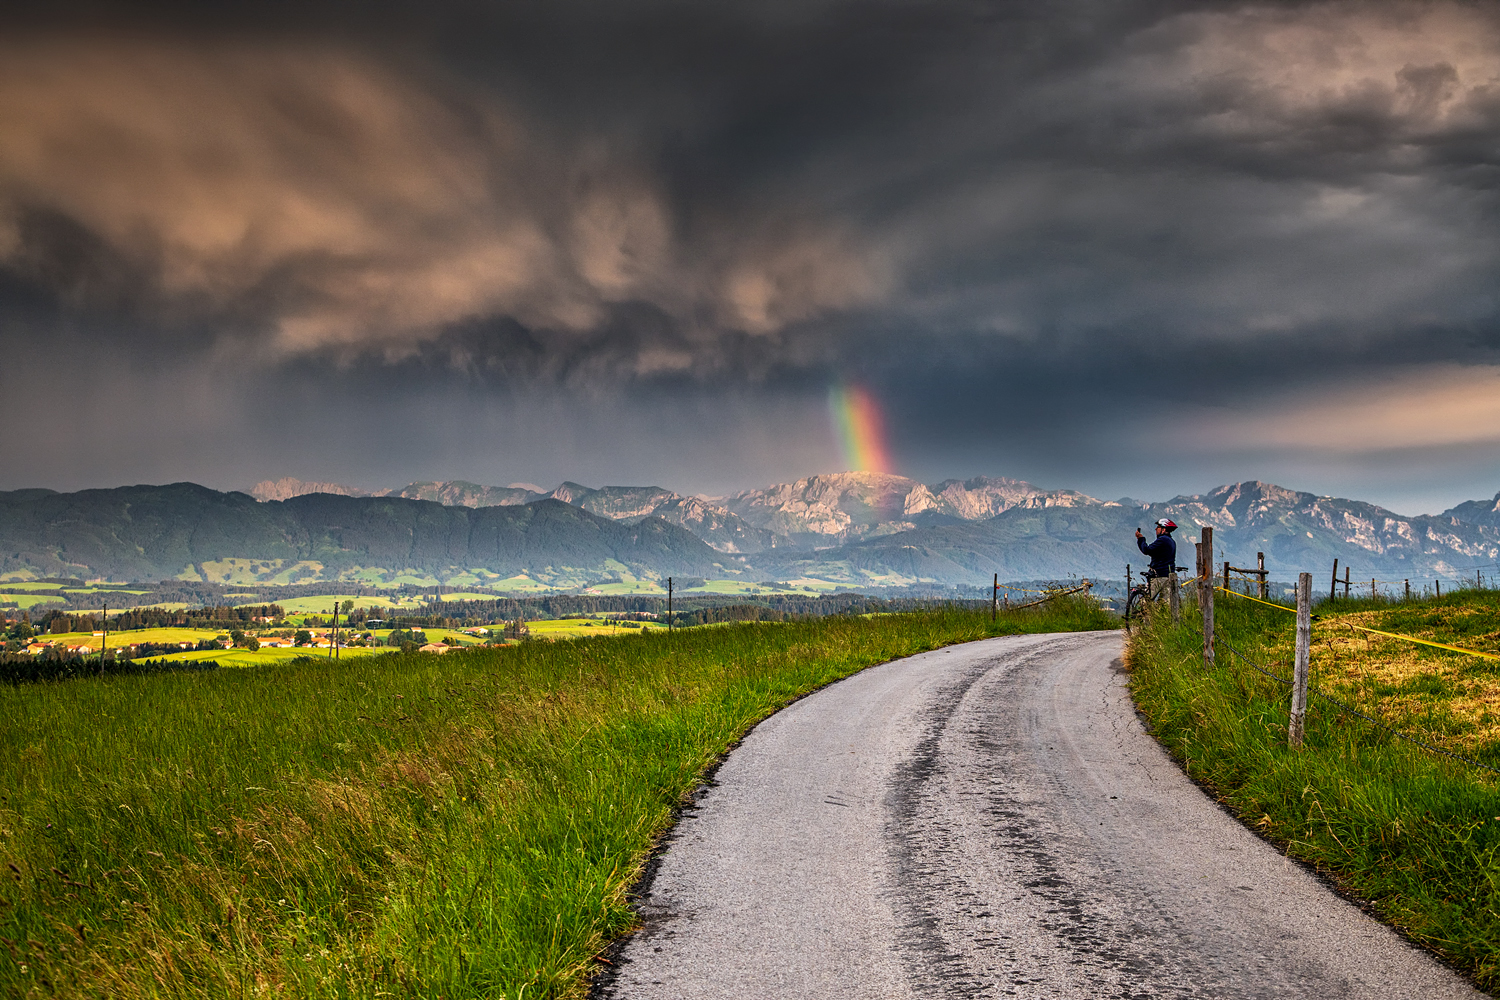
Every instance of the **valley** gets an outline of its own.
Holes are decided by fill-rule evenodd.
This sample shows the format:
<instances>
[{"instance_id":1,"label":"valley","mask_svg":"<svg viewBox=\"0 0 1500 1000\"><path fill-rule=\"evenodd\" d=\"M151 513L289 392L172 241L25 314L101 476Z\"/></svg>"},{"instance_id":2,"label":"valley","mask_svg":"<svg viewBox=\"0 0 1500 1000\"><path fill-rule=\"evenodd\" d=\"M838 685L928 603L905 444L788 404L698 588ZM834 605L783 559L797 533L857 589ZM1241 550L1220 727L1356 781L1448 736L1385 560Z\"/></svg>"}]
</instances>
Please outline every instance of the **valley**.
<instances>
[{"instance_id":1,"label":"valley","mask_svg":"<svg viewBox=\"0 0 1500 1000\"><path fill-rule=\"evenodd\" d=\"M494 487L462 482L420 483L374 493L328 483L262 482L257 493L279 492L285 499L267 499L185 483L63 493L32 489L0 493L0 605L22 610L87 603L89 583L214 585L221 595L239 587L246 602L337 584L388 601L427 599L444 591L482 596L535 594L663 595L670 576L676 592L731 596L780 593L973 593L1000 580L1123 579L1126 565L1142 568L1132 531L1162 516L1179 522L1180 563L1189 564L1200 525L1215 528L1217 558L1247 566L1262 552L1274 580L1289 580L1302 570L1323 573L1336 559L1359 580L1425 586L1475 579L1500 559L1500 499L1471 501L1434 516L1404 516L1362 501L1314 495L1252 480L1163 501L1101 500L1073 490L1044 490L1020 480L984 477L927 484L896 475L851 472L821 475L718 498L687 496L662 487L589 487L567 481L546 494L528 486Z\"/></svg>"}]
</instances>

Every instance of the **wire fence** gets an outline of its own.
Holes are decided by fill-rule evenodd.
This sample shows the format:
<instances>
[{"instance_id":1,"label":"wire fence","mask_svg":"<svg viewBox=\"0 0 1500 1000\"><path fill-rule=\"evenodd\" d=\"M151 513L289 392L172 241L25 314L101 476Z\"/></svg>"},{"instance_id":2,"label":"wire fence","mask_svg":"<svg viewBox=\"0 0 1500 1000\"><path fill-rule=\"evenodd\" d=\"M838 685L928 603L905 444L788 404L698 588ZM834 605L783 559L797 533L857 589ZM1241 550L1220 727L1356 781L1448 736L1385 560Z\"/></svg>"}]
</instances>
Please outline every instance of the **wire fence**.
<instances>
[{"instance_id":1,"label":"wire fence","mask_svg":"<svg viewBox=\"0 0 1500 1000\"><path fill-rule=\"evenodd\" d=\"M1345 578L1329 579L1331 593L1343 587L1347 596L1402 597L1428 594L1471 587L1486 588L1487 584L1493 586L1496 576L1500 576L1500 562L1462 567L1453 567L1451 573L1422 578L1387 579L1375 577L1355 578L1346 570ZM1258 587L1257 572L1231 566L1229 573L1248 588ZM1294 585L1289 582L1270 583L1267 576L1267 588L1291 591Z\"/></svg>"},{"instance_id":2,"label":"wire fence","mask_svg":"<svg viewBox=\"0 0 1500 1000\"><path fill-rule=\"evenodd\" d=\"M1343 712L1363 720L1400 739L1430 752L1448 757L1474 767L1500 775L1500 769L1416 738L1329 695L1314 686L1308 685L1309 692ZM1223 637L1222 633L1215 629L1215 641L1231 651L1238 659L1265 676L1287 687L1291 687L1293 682L1270 671L1255 662Z\"/></svg>"},{"instance_id":3,"label":"wire fence","mask_svg":"<svg viewBox=\"0 0 1500 1000\"><path fill-rule=\"evenodd\" d=\"M1474 650L1407 635L1369 628L1343 619L1314 615L1312 620L1348 628L1403 641L1442 649L1453 652L1487 659L1500 660L1500 654ZM1238 598L1248 600L1294 614L1297 609L1245 595L1217 585L1213 588Z\"/></svg>"},{"instance_id":4,"label":"wire fence","mask_svg":"<svg viewBox=\"0 0 1500 1000\"><path fill-rule=\"evenodd\" d=\"M1055 594L1058 592L1056 587L1039 589L1025 588L1004 584L998 583L993 586L999 590L1009 591L1013 593L1034 594Z\"/></svg>"}]
</instances>

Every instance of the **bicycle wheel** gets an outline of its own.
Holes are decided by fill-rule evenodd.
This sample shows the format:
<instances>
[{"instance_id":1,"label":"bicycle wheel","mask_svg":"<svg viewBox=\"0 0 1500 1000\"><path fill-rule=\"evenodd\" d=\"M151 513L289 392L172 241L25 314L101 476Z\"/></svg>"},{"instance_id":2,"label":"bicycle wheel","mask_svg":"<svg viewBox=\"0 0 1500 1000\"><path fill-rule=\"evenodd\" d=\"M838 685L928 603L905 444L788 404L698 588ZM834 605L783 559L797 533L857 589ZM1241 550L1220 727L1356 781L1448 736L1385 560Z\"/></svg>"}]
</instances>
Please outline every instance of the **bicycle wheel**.
<instances>
[{"instance_id":1,"label":"bicycle wheel","mask_svg":"<svg viewBox=\"0 0 1500 1000\"><path fill-rule=\"evenodd\" d=\"M1138 619L1142 616L1147 599L1146 595L1143 591L1133 588L1128 597L1125 615L1127 623Z\"/></svg>"}]
</instances>

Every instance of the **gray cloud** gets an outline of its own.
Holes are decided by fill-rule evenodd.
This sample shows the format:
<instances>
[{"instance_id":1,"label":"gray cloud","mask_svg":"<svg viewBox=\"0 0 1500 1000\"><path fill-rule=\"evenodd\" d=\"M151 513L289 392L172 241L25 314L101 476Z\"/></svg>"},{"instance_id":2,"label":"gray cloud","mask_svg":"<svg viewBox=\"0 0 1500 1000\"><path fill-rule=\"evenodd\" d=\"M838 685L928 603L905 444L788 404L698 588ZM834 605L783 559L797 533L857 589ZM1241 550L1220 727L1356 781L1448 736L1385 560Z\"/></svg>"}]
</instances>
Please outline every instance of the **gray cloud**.
<instances>
[{"instance_id":1,"label":"gray cloud","mask_svg":"<svg viewBox=\"0 0 1500 1000\"><path fill-rule=\"evenodd\" d=\"M1156 496L1126 457L1143 440L1157 447L1157 479L1201 490L1200 476L1335 475L1408 498L1426 494L1402 477L1420 452L1424 473L1470 482L1500 436L1480 404L1497 348L1496 134L1500 134L1500 14L1471 3L1288 3L590 4L561 1L536 7L375 5L355 27L342 6L132 7L128 32L97 11L89 35L38 14L9 33L0 68L0 259L13 318L0 332L14 358L46 357L32 342L66 331L81 355L118 338L135 365L160 354L181 379L240 372L236 420L270 431L284 414L360 413L373 392L390 415L452 429L480 411L484 427L518 426L529 441L499 479L548 478L534 466L561 451L579 479L617 467L600 440L647 435L660 408L721 444L667 449L656 477L686 488L809 473L837 460L818 403L830 381L862 380L885 402L898 459L924 477L990 472ZM1390 417L1349 420L1310 444L1282 438L1341 392L1388 400ZM475 460L436 447L447 432L401 438L443 456L425 474L479 478ZM0 371L0 389L33 392L37 360ZM304 404L289 389L308 370L328 373ZM206 427L225 396L184 405ZM1422 419L1438 399L1459 400L1448 419ZM1173 405L1140 405L1147 386Z\"/></svg>"},{"instance_id":2,"label":"gray cloud","mask_svg":"<svg viewBox=\"0 0 1500 1000\"><path fill-rule=\"evenodd\" d=\"M166 320L181 317L264 340L279 354L297 354L332 347L400 355L458 323L503 317L560 339L605 328L615 307L638 302L671 317L680 328L767 334L820 312L874 299L881 285L878 263L857 253L834 220L802 218L785 211L739 220L685 247L678 218L638 156L586 131L549 143L536 138L496 94L453 95L338 47L316 44L35 38L14 40L0 56L0 114L7 140L0 152L0 258L88 305L117 300L127 287ZM631 363L642 373L690 366L684 352L658 348L641 352ZM107 259L115 281L95 278Z\"/></svg>"}]
</instances>

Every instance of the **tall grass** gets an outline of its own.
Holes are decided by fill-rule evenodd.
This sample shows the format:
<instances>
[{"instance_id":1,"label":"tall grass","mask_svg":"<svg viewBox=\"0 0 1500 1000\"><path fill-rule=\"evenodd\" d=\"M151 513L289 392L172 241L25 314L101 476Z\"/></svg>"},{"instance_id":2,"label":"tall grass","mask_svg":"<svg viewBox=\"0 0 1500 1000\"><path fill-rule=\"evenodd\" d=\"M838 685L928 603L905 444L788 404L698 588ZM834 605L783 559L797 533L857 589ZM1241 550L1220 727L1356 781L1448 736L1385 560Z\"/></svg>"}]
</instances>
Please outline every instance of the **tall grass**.
<instances>
[{"instance_id":1,"label":"tall grass","mask_svg":"<svg viewBox=\"0 0 1500 1000\"><path fill-rule=\"evenodd\" d=\"M1243 820L1293 856L1318 867L1416 941L1437 952L1491 992L1500 984L1500 776L1417 747L1314 696L1309 703L1304 748L1286 746L1290 689L1245 665L1229 647L1285 678L1291 676L1292 615L1223 596L1215 603L1219 637L1214 666L1204 669L1201 660L1202 637L1191 611L1176 628L1162 614L1132 635L1128 648L1132 691L1155 734L1195 778L1209 784ZM1500 742L1448 703L1463 685L1488 687L1495 669L1491 663L1391 641L1343 638L1358 635L1325 620L1315 631L1312 685L1431 744L1500 766ZM1327 601L1317 613L1366 616L1371 627L1389 626L1387 614L1411 623L1470 619L1476 601L1489 606L1493 632L1497 597L1462 593L1392 606L1385 601ZM1405 670L1395 684L1383 670L1400 658L1417 658L1422 670ZM1460 685L1433 685L1432 678L1459 670L1467 677Z\"/></svg>"},{"instance_id":2,"label":"tall grass","mask_svg":"<svg viewBox=\"0 0 1500 1000\"><path fill-rule=\"evenodd\" d=\"M1086 600L1062 600L1041 611L1012 613L993 626L984 613L956 611L723 627L427 655L308 661L248 670L96 678L0 689L0 928L0 988L14 996L116 997L549 997L581 995L600 947L633 926L626 895L652 845L703 771L754 723L800 695L871 664L997 633L1113 628L1117 622Z\"/></svg>"}]
</instances>

